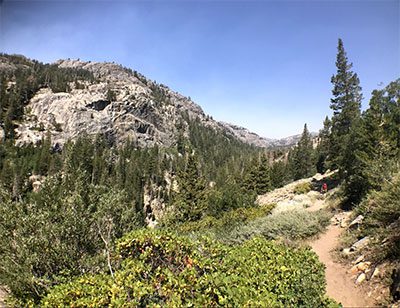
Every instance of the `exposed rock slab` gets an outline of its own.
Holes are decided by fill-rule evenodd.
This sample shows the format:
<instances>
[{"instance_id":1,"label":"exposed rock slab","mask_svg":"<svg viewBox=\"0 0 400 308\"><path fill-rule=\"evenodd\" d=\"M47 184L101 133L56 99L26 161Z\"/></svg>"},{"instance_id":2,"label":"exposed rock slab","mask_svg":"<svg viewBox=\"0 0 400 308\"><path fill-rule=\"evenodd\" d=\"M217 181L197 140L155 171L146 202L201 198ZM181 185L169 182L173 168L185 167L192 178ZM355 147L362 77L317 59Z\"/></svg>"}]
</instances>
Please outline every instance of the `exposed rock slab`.
<instances>
[{"instance_id":1,"label":"exposed rock slab","mask_svg":"<svg viewBox=\"0 0 400 308\"><path fill-rule=\"evenodd\" d=\"M69 91L53 93L50 88L43 88L38 91L25 107L25 118L16 128L17 144L38 143L50 132L53 144L63 144L69 139L73 139L83 134L106 136L110 143L118 144L129 139L140 147L150 147L155 145L170 146L177 141L178 131L187 136L189 128L187 121L196 119L205 126L228 133L223 126L206 115L200 107L189 98L171 90L167 87L156 83L135 72L113 63L84 62L77 60L61 60L55 63L61 68L70 68L85 69L91 71L96 78L93 82L79 80L79 88L75 82L68 83Z\"/></svg>"}]
</instances>

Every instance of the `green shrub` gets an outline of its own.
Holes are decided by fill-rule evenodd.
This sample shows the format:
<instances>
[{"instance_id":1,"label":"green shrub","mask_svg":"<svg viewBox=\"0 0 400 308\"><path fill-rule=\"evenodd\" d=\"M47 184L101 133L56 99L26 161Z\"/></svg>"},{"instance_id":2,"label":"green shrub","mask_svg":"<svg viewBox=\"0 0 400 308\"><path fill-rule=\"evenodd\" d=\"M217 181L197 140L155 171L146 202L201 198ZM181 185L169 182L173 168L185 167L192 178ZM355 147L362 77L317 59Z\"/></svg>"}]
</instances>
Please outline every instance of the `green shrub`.
<instances>
[{"instance_id":1,"label":"green shrub","mask_svg":"<svg viewBox=\"0 0 400 308\"><path fill-rule=\"evenodd\" d=\"M358 214L361 214L365 216L365 222L362 226L361 232L372 234L379 239L377 250L379 257L383 259L389 258L398 259L400 258L400 179L400 173L398 173L389 180L384 183L380 191L372 191L356 210ZM385 245L381 245L382 239L385 239Z\"/></svg>"},{"instance_id":2,"label":"green shrub","mask_svg":"<svg viewBox=\"0 0 400 308\"><path fill-rule=\"evenodd\" d=\"M267 241L261 238L255 238L239 246L235 246L228 255L224 263L224 268L231 276L231 286L238 286L236 294L237 298L243 298L248 307L259 306L269 306L264 304L265 298L271 298L280 304L284 307L321 307L325 291L324 266L318 261L318 257L309 249L288 249L286 246Z\"/></svg>"},{"instance_id":3,"label":"green shrub","mask_svg":"<svg viewBox=\"0 0 400 308\"><path fill-rule=\"evenodd\" d=\"M112 245L114 240L122 236L126 231L136 229L140 224L139 216L131 204L127 202L124 192L100 186L88 185L81 173L77 172L76 177L61 175L47 178L40 191L31 195L30 199L20 202L12 202L11 197L4 193L0 192L0 284L8 287L12 296L21 301L21 306L26 306L25 302L31 301L38 302L46 293L48 288L66 280L73 276L88 272L96 272L108 269L104 251Z\"/></svg>"},{"instance_id":4,"label":"green shrub","mask_svg":"<svg viewBox=\"0 0 400 308\"><path fill-rule=\"evenodd\" d=\"M293 190L295 194L305 194L311 191L312 190L312 186L311 183L307 182L303 183L301 183L296 185Z\"/></svg>"},{"instance_id":5,"label":"green shrub","mask_svg":"<svg viewBox=\"0 0 400 308\"><path fill-rule=\"evenodd\" d=\"M325 229L325 227L329 225L331 215L325 211L311 212L303 210L293 210L279 213L257 219L235 229L230 235L226 237L225 241L229 243L240 243L255 236L262 236L268 239L273 239L282 238L290 240L295 240L304 239L317 234Z\"/></svg>"},{"instance_id":6,"label":"green shrub","mask_svg":"<svg viewBox=\"0 0 400 308\"><path fill-rule=\"evenodd\" d=\"M102 275L89 275L80 277L74 281L56 286L50 294L46 298L41 301L41 307L68 307L73 305L75 307L104 307L109 305L111 300L109 290L112 286L112 281L110 276Z\"/></svg>"},{"instance_id":7,"label":"green shrub","mask_svg":"<svg viewBox=\"0 0 400 308\"><path fill-rule=\"evenodd\" d=\"M260 217L266 216L270 214L277 204L269 204L261 206L254 207L240 208L222 213L220 217L218 218L211 216L207 216L197 221L191 222L187 222L174 227L174 229L181 233L186 233L203 231L214 232L226 232L233 229L237 226Z\"/></svg>"},{"instance_id":8,"label":"green shrub","mask_svg":"<svg viewBox=\"0 0 400 308\"><path fill-rule=\"evenodd\" d=\"M80 277L72 282L55 287L41 302L41 306L50 307L91 307L108 305L115 307L142 307L146 306L159 307L214 307L218 306L231 307L328 307L332 302L325 297L324 267L313 252L307 248L291 249L283 245L257 238L238 246L230 247L222 245L205 238L195 241L163 231L140 230L126 235L117 245L116 260L120 264L115 272L114 281L109 277L98 275Z\"/></svg>"}]
</instances>

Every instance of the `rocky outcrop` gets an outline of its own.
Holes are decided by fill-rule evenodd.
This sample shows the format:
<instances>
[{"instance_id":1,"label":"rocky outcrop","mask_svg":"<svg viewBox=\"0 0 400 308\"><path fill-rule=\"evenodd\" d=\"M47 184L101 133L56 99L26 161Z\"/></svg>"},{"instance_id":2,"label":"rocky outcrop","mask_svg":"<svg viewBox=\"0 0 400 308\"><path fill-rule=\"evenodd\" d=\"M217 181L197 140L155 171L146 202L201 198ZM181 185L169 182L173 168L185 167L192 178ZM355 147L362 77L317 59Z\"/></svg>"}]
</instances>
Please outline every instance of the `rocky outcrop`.
<instances>
[{"instance_id":1,"label":"rocky outcrop","mask_svg":"<svg viewBox=\"0 0 400 308\"><path fill-rule=\"evenodd\" d=\"M219 122L227 131L240 140L244 142L258 147L273 148L289 148L295 146L301 138L301 134L290 136L285 138L277 139L268 138L262 137L255 133L250 131L243 127L236 125L224 122ZM317 140L317 133L310 133L313 138L313 144L315 148Z\"/></svg>"},{"instance_id":2,"label":"rocky outcrop","mask_svg":"<svg viewBox=\"0 0 400 308\"><path fill-rule=\"evenodd\" d=\"M297 134L297 135L290 136L285 138L277 139L273 139L271 143L270 142L270 147L274 147L283 148L292 147L296 145L301 138L301 134ZM318 134L314 132L309 133L311 134L314 149L317 145L317 136Z\"/></svg>"},{"instance_id":3,"label":"rocky outcrop","mask_svg":"<svg viewBox=\"0 0 400 308\"><path fill-rule=\"evenodd\" d=\"M178 135L178 125L180 130L185 130L184 134L188 133L188 120L199 120L203 125L226 132L225 128L205 114L201 108L188 98L148 79L139 74L114 63L85 62L77 60L61 60L55 63L60 68L72 68L88 70L95 76L95 81L79 80L68 84L69 92L60 92L54 93L49 87L43 87L33 96L25 107L25 117L15 130L17 137L16 144L35 143L39 142L50 132L53 143L62 145L68 140L83 134L94 135L105 135L110 142L118 144L128 139L142 147L158 145L163 146L170 146L175 143ZM13 68L12 64L2 63L2 67L9 69Z\"/></svg>"},{"instance_id":4,"label":"rocky outcrop","mask_svg":"<svg viewBox=\"0 0 400 308\"><path fill-rule=\"evenodd\" d=\"M273 210L273 213L277 213L292 210L296 208L308 208L313 204L313 208L309 210L314 210L318 209L314 206L319 205L323 206L322 200L324 197L320 192L313 190L303 194L296 194L296 187L303 184L307 183L311 184L318 180L326 180L330 178L337 171L327 171L324 175L317 174L312 177L298 180L288 184L283 187L275 189L274 190L258 196L255 202L260 205L271 204L276 204L276 206ZM329 194L333 194L331 190Z\"/></svg>"},{"instance_id":5,"label":"rocky outcrop","mask_svg":"<svg viewBox=\"0 0 400 308\"><path fill-rule=\"evenodd\" d=\"M251 132L247 129L239 126L224 122L219 122L219 124L223 126L228 132L240 140L246 143L259 147L268 147L272 145L274 141L274 139L270 139L262 137L261 137L255 133Z\"/></svg>"},{"instance_id":6,"label":"rocky outcrop","mask_svg":"<svg viewBox=\"0 0 400 308\"><path fill-rule=\"evenodd\" d=\"M83 134L94 135L100 134L106 136L109 141L118 144L128 139L142 147L158 145L163 146L170 146L175 143L179 132L187 136L189 127L188 120L197 119L204 125L232 136L245 143L260 147L289 147L295 145L301 136L298 135L278 140L265 138L259 136L242 127L214 120L209 116L205 115L200 106L194 103L191 99L173 91L166 86L152 81L136 72L113 63L87 62L69 59L58 61L51 66L53 70L59 68L65 74L70 69L89 72L93 77L89 78L79 77L70 82L64 87L66 92L59 92L54 93L45 82L39 85L39 89L26 105L23 120L16 122L16 128L17 144L36 143L40 142L50 132L53 143L62 146L65 141ZM0 56L0 72L10 72L18 70L28 70L33 67L34 62L22 56ZM58 91L62 88L52 88Z\"/></svg>"}]
</instances>

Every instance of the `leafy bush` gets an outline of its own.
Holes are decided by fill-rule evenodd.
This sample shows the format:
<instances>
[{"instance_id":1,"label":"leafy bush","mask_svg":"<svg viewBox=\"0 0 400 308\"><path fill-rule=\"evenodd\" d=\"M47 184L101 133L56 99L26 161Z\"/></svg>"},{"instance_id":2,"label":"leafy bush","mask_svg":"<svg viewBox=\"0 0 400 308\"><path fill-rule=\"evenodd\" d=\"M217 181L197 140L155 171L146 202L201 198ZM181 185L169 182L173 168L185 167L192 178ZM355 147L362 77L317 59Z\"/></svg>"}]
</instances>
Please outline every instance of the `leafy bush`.
<instances>
[{"instance_id":1,"label":"leafy bush","mask_svg":"<svg viewBox=\"0 0 400 308\"><path fill-rule=\"evenodd\" d=\"M54 287L53 291L44 299L40 302L42 307L67 307L74 303L74 307L104 307L110 305L110 298L108 294L108 291L112 285L112 281L110 276L102 275L89 275L80 277L72 282L70 282Z\"/></svg>"},{"instance_id":2,"label":"leafy bush","mask_svg":"<svg viewBox=\"0 0 400 308\"><path fill-rule=\"evenodd\" d=\"M310 212L303 210L291 210L260 218L250 222L246 225L236 228L226 239L227 242L232 243L239 243L256 236L262 236L268 239L273 239L282 238L290 240L296 240L303 239L315 235L324 230L325 227L329 225L330 219L330 214L324 211Z\"/></svg>"},{"instance_id":3,"label":"leafy bush","mask_svg":"<svg viewBox=\"0 0 400 308\"><path fill-rule=\"evenodd\" d=\"M305 194L311 191L312 190L312 186L311 183L307 182L303 183L301 183L295 186L294 189L294 193L297 194Z\"/></svg>"},{"instance_id":4,"label":"leafy bush","mask_svg":"<svg viewBox=\"0 0 400 308\"><path fill-rule=\"evenodd\" d=\"M326 302L324 298L325 289L324 266L318 261L318 257L309 248L297 249L290 249L282 245L257 237L239 246L235 246L228 255L224 263L224 268L230 277L230 287L237 286L237 290L235 296L238 301L233 303L241 305L244 304L248 307L272 307L271 301L264 301L272 298L279 306L288 307L324 307Z\"/></svg>"},{"instance_id":5,"label":"leafy bush","mask_svg":"<svg viewBox=\"0 0 400 308\"><path fill-rule=\"evenodd\" d=\"M41 306L50 307L70 306L77 307L85 307L101 305L139 307L150 306L187 307L214 307L219 306L240 307L326 307L332 303L325 295L324 267L313 252L306 248L294 249L259 238L251 240L240 246L230 247L222 245L205 238L195 241L163 231L138 230L127 235L117 243L116 262L120 264L113 279L100 275L88 275L78 278L72 282L55 287L41 302Z\"/></svg>"}]
</instances>

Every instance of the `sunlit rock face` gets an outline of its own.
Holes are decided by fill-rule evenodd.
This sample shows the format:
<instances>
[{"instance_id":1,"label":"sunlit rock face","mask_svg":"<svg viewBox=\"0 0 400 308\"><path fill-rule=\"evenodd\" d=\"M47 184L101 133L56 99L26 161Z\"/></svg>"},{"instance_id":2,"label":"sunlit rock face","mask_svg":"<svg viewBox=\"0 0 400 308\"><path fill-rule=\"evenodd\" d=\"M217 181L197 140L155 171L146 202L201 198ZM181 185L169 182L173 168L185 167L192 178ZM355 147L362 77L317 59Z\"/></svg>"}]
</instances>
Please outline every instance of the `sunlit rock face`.
<instances>
[{"instance_id":1,"label":"sunlit rock face","mask_svg":"<svg viewBox=\"0 0 400 308\"><path fill-rule=\"evenodd\" d=\"M71 82L68 86L70 91L54 93L48 88L43 88L36 93L26 106L24 120L16 127L17 143L37 143L50 132L53 143L63 144L69 139L84 134L95 135L99 134L106 136L109 141L117 144L129 139L140 147L144 147L157 145L164 146L170 146L175 143L179 131L188 134L188 119L198 119L202 123L215 129L225 130L219 123L206 116L200 107L188 98L148 79L137 73L112 63L104 63L84 62L77 60L61 60L55 63L61 68L75 68L86 69L94 73L96 80L92 82L84 81Z\"/></svg>"},{"instance_id":2,"label":"sunlit rock face","mask_svg":"<svg viewBox=\"0 0 400 308\"><path fill-rule=\"evenodd\" d=\"M52 143L61 146L69 139L73 139L83 134L94 135L103 135L112 144L117 145L129 140L135 145L140 147L163 146L168 147L175 144L179 135L187 136L189 132L189 121L196 119L203 125L222 132L246 143L259 147L291 146L299 140L298 136L279 140L263 138L245 128L222 122L218 122L204 113L200 106L194 103L191 99L171 90L166 86L150 80L136 72L113 63L87 62L67 59L58 61L54 64L60 68L70 68L89 70L94 76L94 80L79 79L68 83L67 92L59 92L55 93L48 87L44 86L35 93L25 106L23 119L15 124L16 140L17 145L41 142L47 135L51 136ZM23 57L24 64L13 63L6 57L0 57L0 71L9 72L18 69L29 69L29 62L33 65L33 61Z\"/></svg>"}]
</instances>

